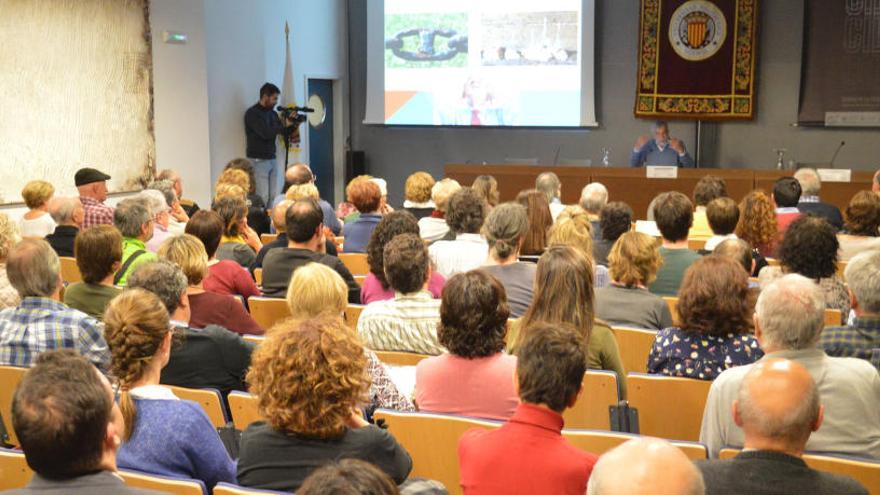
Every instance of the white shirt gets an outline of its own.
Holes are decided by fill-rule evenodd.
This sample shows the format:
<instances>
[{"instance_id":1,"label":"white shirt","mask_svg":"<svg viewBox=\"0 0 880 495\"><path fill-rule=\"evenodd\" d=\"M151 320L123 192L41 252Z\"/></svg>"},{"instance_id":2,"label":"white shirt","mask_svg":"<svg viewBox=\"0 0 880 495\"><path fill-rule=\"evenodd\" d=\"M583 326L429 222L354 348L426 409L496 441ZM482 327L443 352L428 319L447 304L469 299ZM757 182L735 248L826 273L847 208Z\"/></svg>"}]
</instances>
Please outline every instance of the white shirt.
<instances>
[{"instance_id":1,"label":"white shirt","mask_svg":"<svg viewBox=\"0 0 880 495\"><path fill-rule=\"evenodd\" d=\"M160 385L146 385L143 386L132 388L129 392L131 396L139 399L156 400L179 400L168 387Z\"/></svg>"},{"instance_id":2,"label":"white shirt","mask_svg":"<svg viewBox=\"0 0 880 495\"><path fill-rule=\"evenodd\" d=\"M56 225L50 214L45 213L36 218L28 220L23 217L20 222L19 225L22 237L29 238L43 238L54 232Z\"/></svg>"},{"instance_id":3,"label":"white shirt","mask_svg":"<svg viewBox=\"0 0 880 495\"><path fill-rule=\"evenodd\" d=\"M485 239L479 234L459 234L454 241L438 241L430 246L429 253L435 266L435 270L447 279L458 273L464 272L481 267L488 256L488 245Z\"/></svg>"},{"instance_id":4,"label":"white shirt","mask_svg":"<svg viewBox=\"0 0 880 495\"><path fill-rule=\"evenodd\" d=\"M430 216L422 218L418 221L420 232L420 237L427 241L436 241L444 237L449 231L449 227L444 218L435 218Z\"/></svg>"},{"instance_id":5,"label":"white shirt","mask_svg":"<svg viewBox=\"0 0 880 495\"><path fill-rule=\"evenodd\" d=\"M708 251L712 251L721 243L727 240L734 240L738 237L734 234L729 234L727 235L715 235L708 239L705 244L704 250Z\"/></svg>"},{"instance_id":6,"label":"white shirt","mask_svg":"<svg viewBox=\"0 0 880 495\"><path fill-rule=\"evenodd\" d=\"M435 298L428 292L423 291L410 294L395 293L395 299L372 302L366 306L358 319L357 332L367 348L379 351L399 351L435 355L445 352L437 337L437 326L440 320L439 312L441 301Z\"/></svg>"},{"instance_id":7,"label":"white shirt","mask_svg":"<svg viewBox=\"0 0 880 495\"><path fill-rule=\"evenodd\" d=\"M557 218L566 207L566 206L556 200L548 205L549 206L553 221L555 222Z\"/></svg>"}]
</instances>

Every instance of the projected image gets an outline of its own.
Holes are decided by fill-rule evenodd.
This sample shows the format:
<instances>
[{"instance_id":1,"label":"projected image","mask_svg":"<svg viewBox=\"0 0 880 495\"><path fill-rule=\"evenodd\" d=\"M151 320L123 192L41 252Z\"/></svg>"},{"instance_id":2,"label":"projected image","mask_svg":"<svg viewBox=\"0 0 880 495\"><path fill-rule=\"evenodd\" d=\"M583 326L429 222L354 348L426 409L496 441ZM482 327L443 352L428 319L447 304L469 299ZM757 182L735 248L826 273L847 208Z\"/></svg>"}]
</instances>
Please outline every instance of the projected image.
<instances>
[{"instance_id":1,"label":"projected image","mask_svg":"<svg viewBox=\"0 0 880 495\"><path fill-rule=\"evenodd\" d=\"M457 13L447 14L411 14L389 15L385 18L386 47L385 60L386 68L464 67L467 65L468 44L467 27L467 14Z\"/></svg>"},{"instance_id":2,"label":"projected image","mask_svg":"<svg viewBox=\"0 0 880 495\"><path fill-rule=\"evenodd\" d=\"M486 15L482 17L482 40L481 57L483 65L576 65L578 61L579 38L578 33L579 20L577 12L535 12L529 13Z\"/></svg>"}]
</instances>

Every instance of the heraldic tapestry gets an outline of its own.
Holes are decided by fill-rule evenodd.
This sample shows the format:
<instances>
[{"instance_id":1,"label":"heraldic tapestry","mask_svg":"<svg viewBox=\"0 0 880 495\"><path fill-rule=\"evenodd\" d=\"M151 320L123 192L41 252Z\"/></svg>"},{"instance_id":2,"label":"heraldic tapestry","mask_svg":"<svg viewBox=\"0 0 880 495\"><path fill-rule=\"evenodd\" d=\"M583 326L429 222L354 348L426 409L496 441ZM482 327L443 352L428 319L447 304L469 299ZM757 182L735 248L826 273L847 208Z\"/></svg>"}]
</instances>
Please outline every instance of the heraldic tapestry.
<instances>
[{"instance_id":1,"label":"heraldic tapestry","mask_svg":"<svg viewBox=\"0 0 880 495\"><path fill-rule=\"evenodd\" d=\"M754 94L758 0L641 0L641 14L638 76L635 115L641 117L714 120L752 119L754 114Z\"/></svg>"}]
</instances>

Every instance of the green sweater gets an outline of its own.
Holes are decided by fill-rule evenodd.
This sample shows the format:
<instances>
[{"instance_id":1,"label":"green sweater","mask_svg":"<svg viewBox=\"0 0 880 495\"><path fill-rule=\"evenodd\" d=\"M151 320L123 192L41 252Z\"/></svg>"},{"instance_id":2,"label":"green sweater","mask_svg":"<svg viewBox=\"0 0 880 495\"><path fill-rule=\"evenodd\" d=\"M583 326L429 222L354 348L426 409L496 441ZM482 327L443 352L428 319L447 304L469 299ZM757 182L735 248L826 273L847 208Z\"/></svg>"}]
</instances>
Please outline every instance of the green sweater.
<instances>
[{"instance_id":1,"label":"green sweater","mask_svg":"<svg viewBox=\"0 0 880 495\"><path fill-rule=\"evenodd\" d=\"M686 270L701 257L698 253L689 249L668 249L662 246L659 251L663 260L663 264L658 271L656 279L650 287L650 292L662 296L677 296L679 288L682 282Z\"/></svg>"},{"instance_id":2,"label":"green sweater","mask_svg":"<svg viewBox=\"0 0 880 495\"><path fill-rule=\"evenodd\" d=\"M122 286L126 285L128 276L136 270L138 266L147 263L158 260L157 255L147 250L144 242L135 238L123 238L123 253L120 265L124 267L129 257L139 250L146 251L137 257L119 278L117 285Z\"/></svg>"},{"instance_id":3,"label":"green sweater","mask_svg":"<svg viewBox=\"0 0 880 495\"><path fill-rule=\"evenodd\" d=\"M122 291L116 287L80 282L69 285L64 291L64 303L68 306L83 312L99 320L102 320L105 309L109 302Z\"/></svg>"}]
</instances>

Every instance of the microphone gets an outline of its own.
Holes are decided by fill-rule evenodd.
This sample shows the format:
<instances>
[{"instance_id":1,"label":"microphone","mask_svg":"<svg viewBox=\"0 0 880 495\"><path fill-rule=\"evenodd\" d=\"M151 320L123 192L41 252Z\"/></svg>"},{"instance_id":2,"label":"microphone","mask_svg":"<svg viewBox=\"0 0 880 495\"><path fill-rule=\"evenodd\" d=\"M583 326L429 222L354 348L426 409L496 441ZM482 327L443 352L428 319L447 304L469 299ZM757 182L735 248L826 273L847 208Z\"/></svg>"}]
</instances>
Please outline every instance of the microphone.
<instances>
[{"instance_id":1,"label":"microphone","mask_svg":"<svg viewBox=\"0 0 880 495\"><path fill-rule=\"evenodd\" d=\"M562 146L561 144L558 146L557 146L554 158L553 165L554 166L556 166L558 163L559 158Z\"/></svg>"},{"instance_id":2,"label":"microphone","mask_svg":"<svg viewBox=\"0 0 880 495\"><path fill-rule=\"evenodd\" d=\"M837 156L840 151L845 145L845 141L841 141L839 145L836 149L831 159L829 164L829 168L834 168L834 163Z\"/></svg>"}]
</instances>

